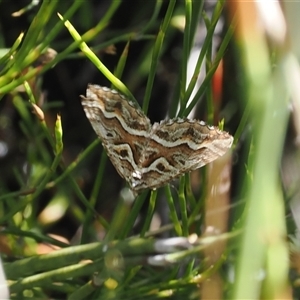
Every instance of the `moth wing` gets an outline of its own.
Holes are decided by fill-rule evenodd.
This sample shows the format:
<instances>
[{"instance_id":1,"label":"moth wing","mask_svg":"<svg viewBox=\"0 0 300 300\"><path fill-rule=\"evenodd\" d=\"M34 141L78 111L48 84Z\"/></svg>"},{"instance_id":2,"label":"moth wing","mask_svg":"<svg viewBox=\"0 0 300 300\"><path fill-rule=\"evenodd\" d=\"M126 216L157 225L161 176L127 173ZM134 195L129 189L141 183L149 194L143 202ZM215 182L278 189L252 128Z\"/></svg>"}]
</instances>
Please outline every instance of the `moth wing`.
<instances>
[{"instance_id":1,"label":"moth wing","mask_svg":"<svg viewBox=\"0 0 300 300\"><path fill-rule=\"evenodd\" d=\"M228 133L220 130L216 127L206 125L203 121L189 120L183 120L178 118L166 121L162 121L160 124L155 123L152 128L149 141L147 147L149 153L142 162L143 174L143 178L149 188L156 188L162 186L183 174L190 171L195 170L211 162L226 153L231 146L234 138Z\"/></svg>"},{"instance_id":2,"label":"moth wing","mask_svg":"<svg viewBox=\"0 0 300 300\"><path fill-rule=\"evenodd\" d=\"M86 97L81 96L82 105L86 115L96 133L101 140L104 147L112 163L118 172L125 180L130 181L132 174L136 171L140 156L140 150L145 142L148 138L151 127L151 123L141 110L116 91L97 85L90 85L87 87Z\"/></svg>"}]
</instances>

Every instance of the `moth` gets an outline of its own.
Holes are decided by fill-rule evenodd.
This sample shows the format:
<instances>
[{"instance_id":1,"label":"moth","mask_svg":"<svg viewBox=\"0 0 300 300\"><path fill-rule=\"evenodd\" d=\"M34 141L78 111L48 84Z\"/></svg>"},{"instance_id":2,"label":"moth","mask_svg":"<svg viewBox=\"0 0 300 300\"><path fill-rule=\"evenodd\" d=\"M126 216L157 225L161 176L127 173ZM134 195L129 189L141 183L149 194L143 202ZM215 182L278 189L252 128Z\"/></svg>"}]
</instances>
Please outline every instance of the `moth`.
<instances>
[{"instance_id":1,"label":"moth","mask_svg":"<svg viewBox=\"0 0 300 300\"><path fill-rule=\"evenodd\" d=\"M132 190L136 195L146 188L155 189L168 183L183 174L199 168L211 162L226 153L233 143L233 138L229 133L220 130L216 127L207 125L204 121L177 118L166 120L152 124L148 118L137 105L115 90L89 83L85 96L81 96L82 105L86 115L96 133L101 140L107 154L120 176L128 182Z\"/></svg>"}]
</instances>

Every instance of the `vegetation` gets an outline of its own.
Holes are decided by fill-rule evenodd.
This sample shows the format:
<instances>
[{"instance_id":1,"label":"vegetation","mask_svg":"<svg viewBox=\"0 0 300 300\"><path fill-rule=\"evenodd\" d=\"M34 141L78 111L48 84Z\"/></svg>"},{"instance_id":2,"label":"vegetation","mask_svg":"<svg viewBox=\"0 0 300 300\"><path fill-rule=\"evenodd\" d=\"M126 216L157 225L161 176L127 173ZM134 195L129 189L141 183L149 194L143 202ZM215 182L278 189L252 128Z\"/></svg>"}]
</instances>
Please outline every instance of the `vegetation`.
<instances>
[{"instance_id":1,"label":"vegetation","mask_svg":"<svg viewBox=\"0 0 300 300\"><path fill-rule=\"evenodd\" d=\"M161 298L180 299L218 299L290 299L299 297L297 261L299 253L297 230L298 185L299 169L297 136L299 92L297 86L299 68L297 43L287 42L297 40L293 30L294 3L285 3L285 15L280 9L275 19L278 26L268 24L263 13L265 9L254 3L217 1L214 5L200 1L44 1L0 1L0 160L0 248L11 299L157 299ZM193 117L222 128L235 136L232 151L217 161L157 190L143 192L135 198L112 166L83 112L79 95L84 94L88 82L113 87L132 100L137 102L153 122L175 117ZM290 103L293 103L293 131L288 124Z\"/></svg>"}]
</instances>

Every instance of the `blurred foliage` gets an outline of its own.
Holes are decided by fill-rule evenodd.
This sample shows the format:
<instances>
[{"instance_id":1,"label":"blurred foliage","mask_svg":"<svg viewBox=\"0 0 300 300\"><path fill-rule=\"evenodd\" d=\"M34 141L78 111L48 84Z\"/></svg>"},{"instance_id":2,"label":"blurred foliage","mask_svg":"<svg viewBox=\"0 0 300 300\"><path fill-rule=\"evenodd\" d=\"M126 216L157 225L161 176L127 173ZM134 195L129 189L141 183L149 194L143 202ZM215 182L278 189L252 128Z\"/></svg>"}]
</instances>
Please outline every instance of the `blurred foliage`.
<instances>
[{"instance_id":1,"label":"blurred foliage","mask_svg":"<svg viewBox=\"0 0 300 300\"><path fill-rule=\"evenodd\" d=\"M250 22L263 17L253 3L214 1L78 1L24 1L0 1L0 222L1 226L0 247L12 298L129 299L187 298L273 299L299 297L299 253L296 218L299 170L297 136L297 82L299 70L298 43L286 46L288 38L293 36L293 22L287 29L285 39L278 40L268 32L266 23L254 28ZM220 123L235 137L232 158L228 155L222 160L183 177L177 182L155 191L145 191L134 200L132 195L107 158L81 107L79 95L84 94L88 83L114 87L138 103L153 122L176 116L198 118L216 126ZM290 102L295 107L294 126L288 123ZM292 16L293 9L286 4L286 15ZM288 255L292 252L291 269ZM159 244L163 237L166 244ZM287 243L288 234L291 246Z\"/></svg>"}]
</instances>

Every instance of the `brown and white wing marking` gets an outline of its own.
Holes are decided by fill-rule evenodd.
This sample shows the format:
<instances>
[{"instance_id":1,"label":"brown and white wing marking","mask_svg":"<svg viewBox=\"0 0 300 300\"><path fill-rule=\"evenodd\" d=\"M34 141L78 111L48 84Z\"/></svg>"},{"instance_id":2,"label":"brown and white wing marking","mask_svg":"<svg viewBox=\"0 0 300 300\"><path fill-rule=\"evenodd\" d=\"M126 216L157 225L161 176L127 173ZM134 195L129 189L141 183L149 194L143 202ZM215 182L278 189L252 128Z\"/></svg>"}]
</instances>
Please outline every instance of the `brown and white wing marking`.
<instances>
[{"instance_id":1,"label":"brown and white wing marking","mask_svg":"<svg viewBox=\"0 0 300 300\"><path fill-rule=\"evenodd\" d=\"M111 161L120 175L128 181L136 171L144 145L149 137L149 133L151 129L151 124L149 120L141 110L116 91L97 85L89 84L87 90L86 97L82 96L82 104L87 117L98 136L101 140L104 147Z\"/></svg>"},{"instance_id":2,"label":"brown and white wing marking","mask_svg":"<svg viewBox=\"0 0 300 300\"><path fill-rule=\"evenodd\" d=\"M232 146L233 138L229 133L220 130L216 127L206 125L203 121L176 119L156 123L152 126L149 120L141 110L116 91L96 85L88 85L86 97L81 96L84 110L93 128L101 140L111 161L120 175L130 184L132 190L137 193L146 188L155 189L168 183L177 177L185 173L199 168L211 162L224 154Z\"/></svg>"},{"instance_id":3,"label":"brown and white wing marking","mask_svg":"<svg viewBox=\"0 0 300 300\"><path fill-rule=\"evenodd\" d=\"M172 165L183 172L185 172L197 169L211 162L219 157L224 155L231 146L233 141L233 137L229 133L222 131L217 127L207 125L205 122L201 121L185 119L175 119L163 122L153 132L152 139L157 142L163 142L164 146L172 157L177 157L177 159L172 161ZM170 135L166 135L169 131Z\"/></svg>"},{"instance_id":4,"label":"brown and white wing marking","mask_svg":"<svg viewBox=\"0 0 300 300\"><path fill-rule=\"evenodd\" d=\"M142 171L144 183L135 188L156 188L161 186L181 175L185 173L199 168L211 162L224 154L231 146L234 138L226 132L220 130L216 127L207 125L203 122L194 120L172 119L174 120L163 121L159 124L155 123L152 128L149 141L147 147L147 151L144 152L143 159L139 166Z\"/></svg>"}]
</instances>

